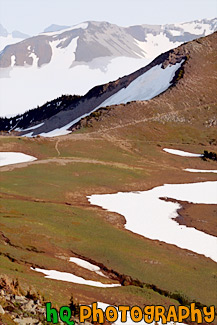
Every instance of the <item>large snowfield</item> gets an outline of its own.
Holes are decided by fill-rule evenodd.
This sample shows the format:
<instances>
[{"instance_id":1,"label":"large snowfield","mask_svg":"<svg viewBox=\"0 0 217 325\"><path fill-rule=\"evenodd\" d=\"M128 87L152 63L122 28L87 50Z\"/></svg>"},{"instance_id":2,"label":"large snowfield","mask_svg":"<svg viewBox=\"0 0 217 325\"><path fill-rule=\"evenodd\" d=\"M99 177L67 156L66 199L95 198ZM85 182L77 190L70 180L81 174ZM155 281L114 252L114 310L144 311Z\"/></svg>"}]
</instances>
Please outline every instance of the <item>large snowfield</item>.
<instances>
[{"instance_id":1,"label":"large snowfield","mask_svg":"<svg viewBox=\"0 0 217 325\"><path fill-rule=\"evenodd\" d=\"M110 105L114 105L124 103L131 101L141 100L148 100L153 98L169 88L177 70L181 67L183 61L174 65L168 66L163 70L162 65L155 66L140 76L130 83L128 87L122 89L118 92L113 95L103 102L99 107L102 107Z\"/></svg>"},{"instance_id":2,"label":"large snowfield","mask_svg":"<svg viewBox=\"0 0 217 325\"><path fill-rule=\"evenodd\" d=\"M0 166L4 166L8 165L15 164L37 160L38 159L32 156L17 152L0 152Z\"/></svg>"},{"instance_id":3,"label":"large snowfield","mask_svg":"<svg viewBox=\"0 0 217 325\"><path fill-rule=\"evenodd\" d=\"M126 220L126 229L153 240L159 240L169 244L175 245L183 249L189 250L198 254L202 254L217 262L217 238L190 227L180 225L174 220L178 215L177 210L181 208L180 204L163 200L162 198L167 198L195 203L206 204L217 204L217 180L211 182L207 182L184 184L166 184L147 191L111 194L99 195L93 195L88 197L89 202L94 205L97 205L109 211L123 215Z\"/></svg>"}]
</instances>

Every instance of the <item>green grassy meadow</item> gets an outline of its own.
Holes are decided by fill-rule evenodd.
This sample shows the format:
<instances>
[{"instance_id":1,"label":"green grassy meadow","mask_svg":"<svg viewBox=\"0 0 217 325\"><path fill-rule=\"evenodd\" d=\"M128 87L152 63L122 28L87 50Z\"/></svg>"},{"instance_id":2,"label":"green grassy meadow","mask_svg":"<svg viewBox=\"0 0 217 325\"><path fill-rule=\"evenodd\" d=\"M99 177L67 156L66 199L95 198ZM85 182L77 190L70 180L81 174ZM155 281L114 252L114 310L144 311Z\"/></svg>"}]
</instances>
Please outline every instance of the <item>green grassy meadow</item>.
<instances>
[{"instance_id":1,"label":"green grassy meadow","mask_svg":"<svg viewBox=\"0 0 217 325\"><path fill-rule=\"evenodd\" d=\"M19 151L35 156L39 160L22 167L1 171L0 211L0 254L1 274L18 279L23 287L40 293L58 305L69 304L71 293L80 303L89 303L96 301L119 304L162 304L166 305L180 303L171 298L171 294L177 293L189 301L196 301L206 305L214 304L217 298L215 288L217 275L215 263L209 259L161 242L147 239L125 230L120 223L120 217L98 207L91 206L86 197L92 194L105 193L114 193L120 191L143 190L168 182L189 182L197 181L197 176L182 171L183 168L210 168L215 167L214 163L205 162L200 159L194 160L184 157L173 156L163 152L161 148L173 146L167 134L160 142L150 141L149 131L144 134L144 130L134 134L129 131L127 138L122 129L118 136L114 132L112 139L97 136L87 137L79 132L59 140L51 139L30 139L11 137L0 137L1 151ZM112 269L120 275L129 276L135 280L139 280L143 287L128 285L110 289L104 289L47 279L41 274L30 270L31 266L73 273L88 279L110 283L115 280L103 278L92 272L79 268L69 262L69 257L75 254L105 266L109 273ZM177 148L184 150L187 146L182 140L183 137L189 138L189 132L184 133L175 139ZM192 137L188 148L194 152L203 152L204 146L193 141ZM148 285L154 285L159 289L169 292L170 296L152 290ZM200 175L200 179L215 180L215 175ZM203 141L213 135L204 134ZM173 126L166 126L166 131Z\"/></svg>"}]
</instances>

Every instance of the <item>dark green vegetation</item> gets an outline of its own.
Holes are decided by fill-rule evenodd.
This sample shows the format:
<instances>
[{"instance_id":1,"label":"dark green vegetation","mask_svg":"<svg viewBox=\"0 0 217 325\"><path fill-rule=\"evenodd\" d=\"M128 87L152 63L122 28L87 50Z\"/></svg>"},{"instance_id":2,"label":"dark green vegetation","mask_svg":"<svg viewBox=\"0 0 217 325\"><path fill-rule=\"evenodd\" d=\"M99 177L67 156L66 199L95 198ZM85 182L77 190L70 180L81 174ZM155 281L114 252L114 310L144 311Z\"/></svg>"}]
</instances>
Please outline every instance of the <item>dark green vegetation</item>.
<instances>
[{"instance_id":1,"label":"dark green vegetation","mask_svg":"<svg viewBox=\"0 0 217 325\"><path fill-rule=\"evenodd\" d=\"M25 114L18 115L12 118L0 118L0 131L8 131L12 129L13 130L16 128L26 128L30 125L38 124L42 121L56 114L62 110L66 109L69 105L76 105L78 101L79 101L81 96L75 95L63 95L51 101L50 101L39 107L30 110L24 113Z\"/></svg>"},{"instance_id":2,"label":"dark green vegetation","mask_svg":"<svg viewBox=\"0 0 217 325\"><path fill-rule=\"evenodd\" d=\"M203 155L203 159L207 160L205 159L210 159L216 161L217 161L217 154L214 152L209 152L206 150L205 149Z\"/></svg>"}]
</instances>

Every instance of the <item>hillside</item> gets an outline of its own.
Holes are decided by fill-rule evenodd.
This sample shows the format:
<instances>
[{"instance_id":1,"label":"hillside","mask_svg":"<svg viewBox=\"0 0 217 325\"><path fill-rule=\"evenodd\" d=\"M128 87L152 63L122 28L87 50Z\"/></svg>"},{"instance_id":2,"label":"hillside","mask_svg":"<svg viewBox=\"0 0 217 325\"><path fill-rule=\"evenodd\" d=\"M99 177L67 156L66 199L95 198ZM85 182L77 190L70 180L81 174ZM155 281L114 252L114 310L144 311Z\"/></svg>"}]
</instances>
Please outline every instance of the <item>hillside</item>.
<instances>
[{"instance_id":1,"label":"hillside","mask_svg":"<svg viewBox=\"0 0 217 325\"><path fill-rule=\"evenodd\" d=\"M95 205L90 202L94 195L101 196L120 193L136 195L161 187L168 189L164 184L177 186L192 183L210 185L216 184L216 161L199 157L205 150L216 153L216 95L215 88L216 66L216 43L217 33L185 44L166 54L165 66L185 57L185 62L175 79L173 86L153 99L146 101L138 101L101 108L79 122L68 135L52 138L38 137L32 138L17 136L13 134L0 137L0 152L22 152L38 159L34 161L0 167L1 183L0 195L1 213L0 254L1 276L7 275L11 279L18 279L21 286L26 290L31 286L34 292L40 291L46 301L50 301L58 306L69 304L71 295L81 304L90 304L96 301L117 305L161 305L166 306L183 304L188 306L193 301L199 306L216 304L216 262L205 254L158 239L152 239L128 228L127 216L119 212L110 212L99 204ZM187 229L201 232L207 238L216 240L216 205L213 201L213 190L209 200L208 190L204 190L204 197L208 197L206 202L195 203L185 196L177 198L170 194L158 199L163 204L177 204L179 217L174 224L178 227L184 224ZM151 206L144 201L139 206L145 217L137 226L141 231L152 223ZM197 156L170 154L165 148L182 150ZM130 211L136 225L138 213L136 203ZM61 281L62 272L66 272L69 280ZM195 169L203 172L189 172L185 169ZM194 195L197 190L191 190Z\"/></svg>"},{"instance_id":2,"label":"hillside","mask_svg":"<svg viewBox=\"0 0 217 325\"><path fill-rule=\"evenodd\" d=\"M141 69L131 74L110 83L94 87L85 96L63 96L36 109L28 111L27 113L10 118L0 119L0 130L5 131L18 131L22 135L31 136L42 135L46 137L54 135L63 135L69 133L68 128L76 123L83 117L94 111L99 107L103 107L108 105L131 101L135 99L146 100L155 97L164 91L176 82L176 79L186 59L185 53L179 53L172 50L163 54L158 57L148 65Z\"/></svg>"},{"instance_id":3,"label":"hillside","mask_svg":"<svg viewBox=\"0 0 217 325\"><path fill-rule=\"evenodd\" d=\"M42 105L46 102L66 94L73 94L84 95L92 88L100 84L104 84L129 74L145 66L160 54L178 46L185 42L210 34L216 30L216 19L203 20L180 24L160 25L142 25L127 27L123 27L105 22L90 21L58 31L42 33L6 47L0 54L0 68L1 108L0 117L11 117Z\"/></svg>"},{"instance_id":4,"label":"hillside","mask_svg":"<svg viewBox=\"0 0 217 325\"><path fill-rule=\"evenodd\" d=\"M169 88L166 92L151 100L143 102L138 101L115 107L108 107L105 109L101 109L81 121L80 125L102 130L106 128L112 129L118 127L121 118L122 123L120 127L124 131L124 126L132 123L132 127L144 119L149 119L154 121L165 122L173 121L182 124L195 124L207 127L216 127L216 110L217 98L215 89L216 67L216 59L215 54L216 50L217 32L211 35L188 43L181 46L176 49L169 52L168 59L164 62L167 64L176 61L176 58L187 58L176 76L175 83L175 87ZM129 127L126 131L129 132Z\"/></svg>"},{"instance_id":5,"label":"hillside","mask_svg":"<svg viewBox=\"0 0 217 325\"><path fill-rule=\"evenodd\" d=\"M102 110L97 110L98 107L103 107L108 106L104 111L107 117L111 112L114 114L114 108L110 108L111 105L125 103L124 108L124 115L120 109L116 110L118 115L118 122L120 117L123 122L128 122L136 119L136 113L150 117L156 114L161 114L167 112L169 107L169 115L173 114L181 109L180 114L189 114L186 110L191 104L191 110L195 107L211 104L212 109L207 112L210 116L209 120L203 123L215 123L215 115L213 110L213 106L216 102L214 77L216 66L214 53L216 49L216 33L209 36L180 46L161 55L145 67L129 75L104 85L95 87L88 92L85 96L63 97L51 102L47 103L42 107L10 119L0 119L0 130L5 131L16 130L22 135L33 136L39 135L48 136L66 134L70 132L67 129L83 125L87 122L88 127L94 123L94 116L98 119L103 120L103 115ZM147 102L130 104L130 101L146 100L154 97L156 98ZM168 91L161 97L155 97L159 94L166 90L170 86L172 91ZM111 129L112 120L107 118L106 121ZM209 61L205 69L203 63L204 58ZM80 123L79 121L84 115L91 115L84 119ZM197 80L197 87L192 95L195 84L195 80ZM180 120L187 120L187 117L180 116ZM204 90L204 80L207 80L207 86ZM104 124L100 122L100 128L104 128ZM184 85L183 87L182 79L185 74ZM166 75L169 69L173 71Z\"/></svg>"}]
</instances>

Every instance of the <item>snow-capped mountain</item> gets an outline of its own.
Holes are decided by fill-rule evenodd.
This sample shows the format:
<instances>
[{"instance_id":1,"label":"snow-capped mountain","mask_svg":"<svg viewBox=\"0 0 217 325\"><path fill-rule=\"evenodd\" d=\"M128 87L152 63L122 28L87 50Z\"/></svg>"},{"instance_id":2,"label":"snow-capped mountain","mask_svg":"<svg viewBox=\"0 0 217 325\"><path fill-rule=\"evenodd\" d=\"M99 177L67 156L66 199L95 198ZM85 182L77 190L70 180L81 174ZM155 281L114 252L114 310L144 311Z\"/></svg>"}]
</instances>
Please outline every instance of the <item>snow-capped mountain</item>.
<instances>
[{"instance_id":1,"label":"snow-capped mountain","mask_svg":"<svg viewBox=\"0 0 217 325\"><path fill-rule=\"evenodd\" d=\"M64 94L76 94L83 95L94 86L111 81L128 74L146 65L161 53L176 47L185 42L214 32L217 28L217 19L205 20L179 24L151 26L147 25L133 26L125 28L105 22L87 22L62 30L56 31L56 27L47 30L53 30L42 33L6 48L0 54L1 77L0 82L1 93L0 116L12 116L26 111Z\"/></svg>"},{"instance_id":2,"label":"snow-capped mountain","mask_svg":"<svg viewBox=\"0 0 217 325\"><path fill-rule=\"evenodd\" d=\"M17 43L29 37L29 35L23 33L18 31L13 31L12 33L8 33L8 32L0 23L0 51L1 51L8 45L12 44Z\"/></svg>"},{"instance_id":3,"label":"snow-capped mountain","mask_svg":"<svg viewBox=\"0 0 217 325\"><path fill-rule=\"evenodd\" d=\"M0 129L7 131L19 131L21 135L30 136L40 135L46 137L62 135L70 133L69 129L83 118L91 114L99 108L128 102L136 100L148 100L153 98L165 91L171 86L175 84L183 65L187 58L187 54L185 50L175 49L162 54L146 66L129 75L122 77L115 81L99 86L94 87L85 96L63 96L38 108L25 113L23 115L14 117L10 119L0 119Z\"/></svg>"}]
</instances>

